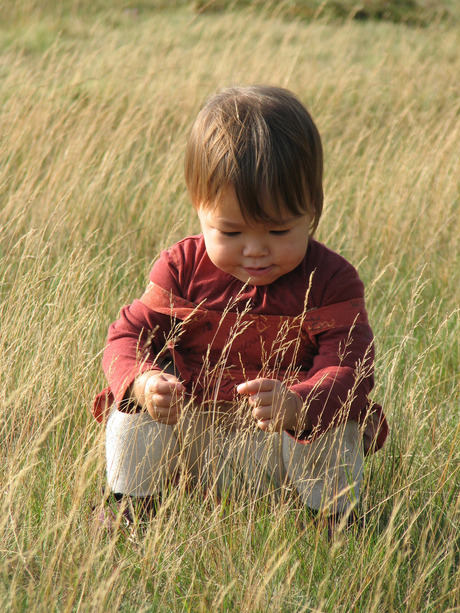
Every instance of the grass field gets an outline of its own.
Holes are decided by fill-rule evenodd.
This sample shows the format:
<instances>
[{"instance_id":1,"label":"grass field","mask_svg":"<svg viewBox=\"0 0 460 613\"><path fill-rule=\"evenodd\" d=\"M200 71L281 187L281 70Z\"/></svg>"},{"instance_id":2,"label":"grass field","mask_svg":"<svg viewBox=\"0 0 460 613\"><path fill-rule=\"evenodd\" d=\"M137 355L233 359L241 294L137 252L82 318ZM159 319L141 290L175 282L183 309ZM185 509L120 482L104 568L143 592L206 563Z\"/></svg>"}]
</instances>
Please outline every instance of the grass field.
<instances>
[{"instance_id":1,"label":"grass field","mask_svg":"<svg viewBox=\"0 0 460 613\"><path fill-rule=\"evenodd\" d=\"M0 2L0 406L1 423L0 502L0 610L5 611L161 611L460 612L460 313L459 99L460 43L455 2L444 2L449 18L431 12L431 23L412 25L387 20L334 18L322 10L309 20L240 2L219 10L198 10L190 2L161 3L71 2ZM320 528L299 529L299 510L287 503L274 508L268 501L229 504L227 509L203 503L199 496L175 490L144 536L134 544L122 535L110 537L95 530L90 511L104 482L103 431L87 412L104 379L100 365L107 327L121 308L144 290L149 269L161 249L198 228L182 181L182 157L187 131L204 98L225 84L267 82L293 89L310 109L321 132L325 150L325 211L316 236L354 263L366 285L368 309L377 344L375 400L384 405L392 430L387 445L367 462L360 513L365 525L359 534L341 534L331 547ZM432 3L418 3L427 12Z\"/></svg>"}]
</instances>

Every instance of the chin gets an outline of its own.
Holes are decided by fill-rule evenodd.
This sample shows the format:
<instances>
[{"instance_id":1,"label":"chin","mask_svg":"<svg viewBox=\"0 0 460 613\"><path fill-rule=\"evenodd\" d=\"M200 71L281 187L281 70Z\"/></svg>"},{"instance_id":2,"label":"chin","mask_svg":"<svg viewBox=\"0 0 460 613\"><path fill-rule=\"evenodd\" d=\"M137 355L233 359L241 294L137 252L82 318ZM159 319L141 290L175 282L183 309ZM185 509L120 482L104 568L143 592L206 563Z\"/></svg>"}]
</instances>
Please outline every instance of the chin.
<instances>
[{"instance_id":1,"label":"chin","mask_svg":"<svg viewBox=\"0 0 460 613\"><path fill-rule=\"evenodd\" d=\"M262 278L252 277L248 277L246 282L251 285L258 286L265 286L271 284L276 281L279 277L277 276L272 276L270 277L265 277L267 278L261 277Z\"/></svg>"}]
</instances>

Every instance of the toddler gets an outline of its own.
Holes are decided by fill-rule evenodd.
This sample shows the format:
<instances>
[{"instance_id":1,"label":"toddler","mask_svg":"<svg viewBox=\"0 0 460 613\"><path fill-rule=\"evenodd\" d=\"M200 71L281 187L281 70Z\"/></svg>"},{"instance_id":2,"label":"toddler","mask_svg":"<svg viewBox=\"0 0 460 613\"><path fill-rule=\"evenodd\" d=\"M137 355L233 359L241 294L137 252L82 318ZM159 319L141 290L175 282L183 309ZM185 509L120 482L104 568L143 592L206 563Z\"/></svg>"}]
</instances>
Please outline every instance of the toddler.
<instances>
[{"instance_id":1,"label":"toddler","mask_svg":"<svg viewBox=\"0 0 460 613\"><path fill-rule=\"evenodd\" d=\"M358 501L364 455L383 446L388 426L380 406L368 401L373 384L373 338L364 305L364 287L355 269L343 258L313 238L323 207L322 171L323 161L320 135L309 113L293 93L276 86L230 87L211 97L197 116L188 141L185 158L185 178L191 201L200 221L202 234L185 238L161 253L150 274L150 281L142 297L122 309L118 320L110 326L102 364L110 386L98 395L93 410L96 419L106 421L107 483L118 501L125 497L145 502L158 499L165 487L183 478L193 486L223 497L231 490L246 495L262 495L268 491L294 491L308 508L332 517L350 513Z\"/></svg>"}]
</instances>

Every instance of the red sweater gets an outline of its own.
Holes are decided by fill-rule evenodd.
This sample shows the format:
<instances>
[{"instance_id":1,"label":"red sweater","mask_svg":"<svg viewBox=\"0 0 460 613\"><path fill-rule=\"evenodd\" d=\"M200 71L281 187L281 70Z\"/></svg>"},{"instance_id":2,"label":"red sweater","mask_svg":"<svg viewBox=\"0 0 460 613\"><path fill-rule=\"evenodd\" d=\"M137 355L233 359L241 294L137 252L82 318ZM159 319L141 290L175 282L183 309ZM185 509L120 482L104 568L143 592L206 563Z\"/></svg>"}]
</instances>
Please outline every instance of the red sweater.
<instances>
[{"instance_id":1,"label":"red sweater","mask_svg":"<svg viewBox=\"0 0 460 613\"><path fill-rule=\"evenodd\" d=\"M207 255L202 235L185 238L161 254L150 274L151 283L143 297L122 309L118 320L110 326L102 364L110 385L95 401L94 415L100 420L107 405L124 400L129 386L140 372L152 369L165 352L173 356L176 369L188 392L201 400L205 397L221 400L231 400L237 383L261 376L281 379L305 400L313 430L300 438L305 443L341 420L352 420L365 424L365 447L381 447L387 435L387 424L380 407L369 403L368 396L373 386L373 337L364 306L364 287L355 269L343 258L315 240L310 239L306 256L297 268L266 286L246 286L239 280L215 267ZM209 372L218 362L220 371L210 377Z\"/></svg>"}]
</instances>

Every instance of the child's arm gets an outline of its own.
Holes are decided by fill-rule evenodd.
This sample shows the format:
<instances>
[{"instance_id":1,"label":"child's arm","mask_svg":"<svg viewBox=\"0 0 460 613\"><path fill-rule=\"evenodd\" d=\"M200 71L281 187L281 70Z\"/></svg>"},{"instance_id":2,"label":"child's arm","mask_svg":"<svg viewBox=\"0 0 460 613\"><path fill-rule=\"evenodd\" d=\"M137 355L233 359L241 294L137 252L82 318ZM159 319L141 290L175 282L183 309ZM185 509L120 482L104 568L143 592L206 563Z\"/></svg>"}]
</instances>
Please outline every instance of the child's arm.
<instances>
[{"instance_id":1,"label":"child's arm","mask_svg":"<svg viewBox=\"0 0 460 613\"><path fill-rule=\"evenodd\" d=\"M237 392L243 395L248 395L248 399L252 409L252 413L257 422L258 427L264 431L272 430L277 431L288 430L298 433L311 430L311 423L307 414L302 411L303 402L300 396L286 387L281 381L275 379L259 378L237 385Z\"/></svg>"},{"instance_id":2,"label":"child's arm","mask_svg":"<svg viewBox=\"0 0 460 613\"><path fill-rule=\"evenodd\" d=\"M161 373L157 358L164 346L164 339L168 331L168 321L166 317L156 316L137 300L130 305L122 308L119 319L109 327L107 342L102 361L104 370L111 390L120 410L131 411L136 404L132 396L133 382L145 372L151 372Z\"/></svg>"},{"instance_id":3,"label":"child's arm","mask_svg":"<svg viewBox=\"0 0 460 613\"><path fill-rule=\"evenodd\" d=\"M144 406L145 397L144 388L147 380L155 375L161 381L167 378L160 364L165 351L168 337L171 331L171 317L157 312L149 308L140 300L136 300L131 304L122 308L119 317L109 328L107 342L103 357L103 367L114 399L121 411L136 410L136 406ZM167 263L167 252L162 252L160 259L156 262L150 274L150 280L155 282L159 278L162 286L173 293L178 292L173 268ZM152 390L148 384L146 408L151 414L153 410L153 393L159 393ZM160 386L160 394L169 393ZM144 373L148 373L149 377L143 377ZM134 382L138 382L134 391ZM164 421L164 414L160 419ZM165 404L161 400L160 405Z\"/></svg>"}]
</instances>

